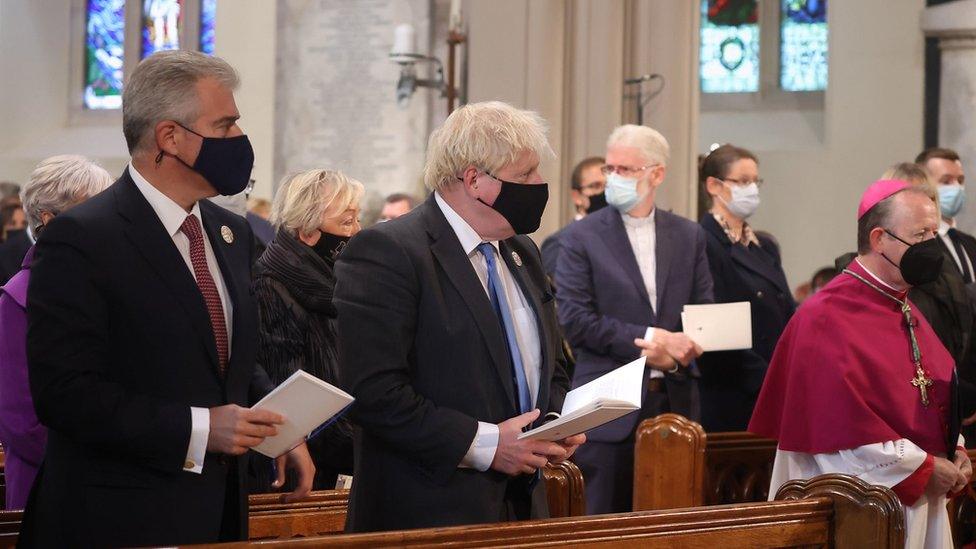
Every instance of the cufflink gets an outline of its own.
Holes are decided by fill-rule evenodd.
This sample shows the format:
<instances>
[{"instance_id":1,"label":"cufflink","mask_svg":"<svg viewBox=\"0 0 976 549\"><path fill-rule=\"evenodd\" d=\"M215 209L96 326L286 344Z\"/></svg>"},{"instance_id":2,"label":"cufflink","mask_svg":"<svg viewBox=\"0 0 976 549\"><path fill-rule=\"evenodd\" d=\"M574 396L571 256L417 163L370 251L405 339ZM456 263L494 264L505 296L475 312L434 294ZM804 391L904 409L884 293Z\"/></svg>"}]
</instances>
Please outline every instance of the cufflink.
<instances>
[{"instance_id":1,"label":"cufflink","mask_svg":"<svg viewBox=\"0 0 976 549\"><path fill-rule=\"evenodd\" d=\"M196 464L191 460L186 460L184 464L184 469L192 469L196 467Z\"/></svg>"}]
</instances>

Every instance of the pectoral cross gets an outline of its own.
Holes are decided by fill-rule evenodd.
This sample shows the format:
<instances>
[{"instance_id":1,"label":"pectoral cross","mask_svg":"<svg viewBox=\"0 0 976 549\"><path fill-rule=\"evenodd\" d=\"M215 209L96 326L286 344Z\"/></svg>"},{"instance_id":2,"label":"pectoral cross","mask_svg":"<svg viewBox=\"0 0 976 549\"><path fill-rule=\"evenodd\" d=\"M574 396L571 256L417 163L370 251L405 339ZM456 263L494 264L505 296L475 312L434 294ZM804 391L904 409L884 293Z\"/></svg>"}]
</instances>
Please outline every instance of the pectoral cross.
<instances>
[{"instance_id":1,"label":"pectoral cross","mask_svg":"<svg viewBox=\"0 0 976 549\"><path fill-rule=\"evenodd\" d=\"M919 366L916 370L916 376L909 382L914 386L919 389L922 403L924 407L928 407L929 401L927 392L927 388L933 384L931 378L926 377L923 369Z\"/></svg>"}]
</instances>

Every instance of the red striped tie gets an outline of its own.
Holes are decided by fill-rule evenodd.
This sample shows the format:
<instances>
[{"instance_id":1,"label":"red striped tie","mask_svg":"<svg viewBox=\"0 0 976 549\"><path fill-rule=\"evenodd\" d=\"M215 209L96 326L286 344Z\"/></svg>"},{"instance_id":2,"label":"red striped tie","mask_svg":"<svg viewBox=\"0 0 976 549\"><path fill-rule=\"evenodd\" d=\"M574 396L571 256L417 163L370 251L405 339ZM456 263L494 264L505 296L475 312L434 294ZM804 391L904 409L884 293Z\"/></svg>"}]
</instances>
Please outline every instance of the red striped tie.
<instances>
[{"instance_id":1,"label":"red striped tie","mask_svg":"<svg viewBox=\"0 0 976 549\"><path fill-rule=\"evenodd\" d=\"M203 235L200 222L193 214L187 216L180 228L181 232L188 238L190 245L190 257L197 284L204 298L208 311L215 339L218 356L218 373L222 379L226 373L228 354L228 339L222 303L215 283L207 264Z\"/></svg>"}]
</instances>

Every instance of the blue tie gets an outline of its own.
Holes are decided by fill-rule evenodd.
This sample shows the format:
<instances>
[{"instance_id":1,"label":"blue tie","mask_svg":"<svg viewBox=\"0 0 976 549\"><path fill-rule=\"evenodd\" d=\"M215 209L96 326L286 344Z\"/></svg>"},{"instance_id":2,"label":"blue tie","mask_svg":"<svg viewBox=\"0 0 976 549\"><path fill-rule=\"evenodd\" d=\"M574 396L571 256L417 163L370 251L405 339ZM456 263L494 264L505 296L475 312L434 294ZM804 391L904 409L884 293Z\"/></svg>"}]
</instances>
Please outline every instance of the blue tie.
<instances>
[{"instance_id":1,"label":"blue tie","mask_svg":"<svg viewBox=\"0 0 976 549\"><path fill-rule=\"evenodd\" d=\"M488 243L481 243L477 249L486 259L488 275L487 280L488 293L492 305L501 322L511 358L513 370L513 375L518 394L520 413L525 413L532 410L532 403L521 356L516 337L512 315L501 280L496 267L496 261L492 244Z\"/></svg>"}]
</instances>

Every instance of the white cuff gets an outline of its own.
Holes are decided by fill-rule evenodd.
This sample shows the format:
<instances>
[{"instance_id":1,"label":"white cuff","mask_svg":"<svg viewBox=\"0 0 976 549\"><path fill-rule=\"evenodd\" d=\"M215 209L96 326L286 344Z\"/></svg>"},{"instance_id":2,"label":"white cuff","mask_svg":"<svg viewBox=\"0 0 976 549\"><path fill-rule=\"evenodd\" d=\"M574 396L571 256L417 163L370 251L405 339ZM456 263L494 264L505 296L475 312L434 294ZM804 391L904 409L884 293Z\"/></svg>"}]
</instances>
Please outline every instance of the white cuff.
<instances>
[{"instance_id":1,"label":"white cuff","mask_svg":"<svg viewBox=\"0 0 976 549\"><path fill-rule=\"evenodd\" d=\"M497 448L499 435L499 429L497 425L478 421L478 429L469 449L459 464L459 468L468 468L475 469L482 472L487 471L491 465Z\"/></svg>"},{"instance_id":2,"label":"white cuff","mask_svg":"<svg viewBox=\"0 0 976 549\"><path fill-rule=\"evenodd\" d=\"M191 407L191 433L183 470L189 472L198 474L202 473L209 434L210 413L208 408Z\"/></svg>"},{"instance_id":3,"label":"white cuff","mask_svg":"<svg viewBox=\"0 0 976 549\"><path fill-rule=\"evenodd\" d=\"M664 378L665 376L663 372L655 368L649 368L649 379ZM654 327L648 327L645 333L644 339L647 341L653 341L654 336L656 328Z\"/></svg>"}]
</instances>

